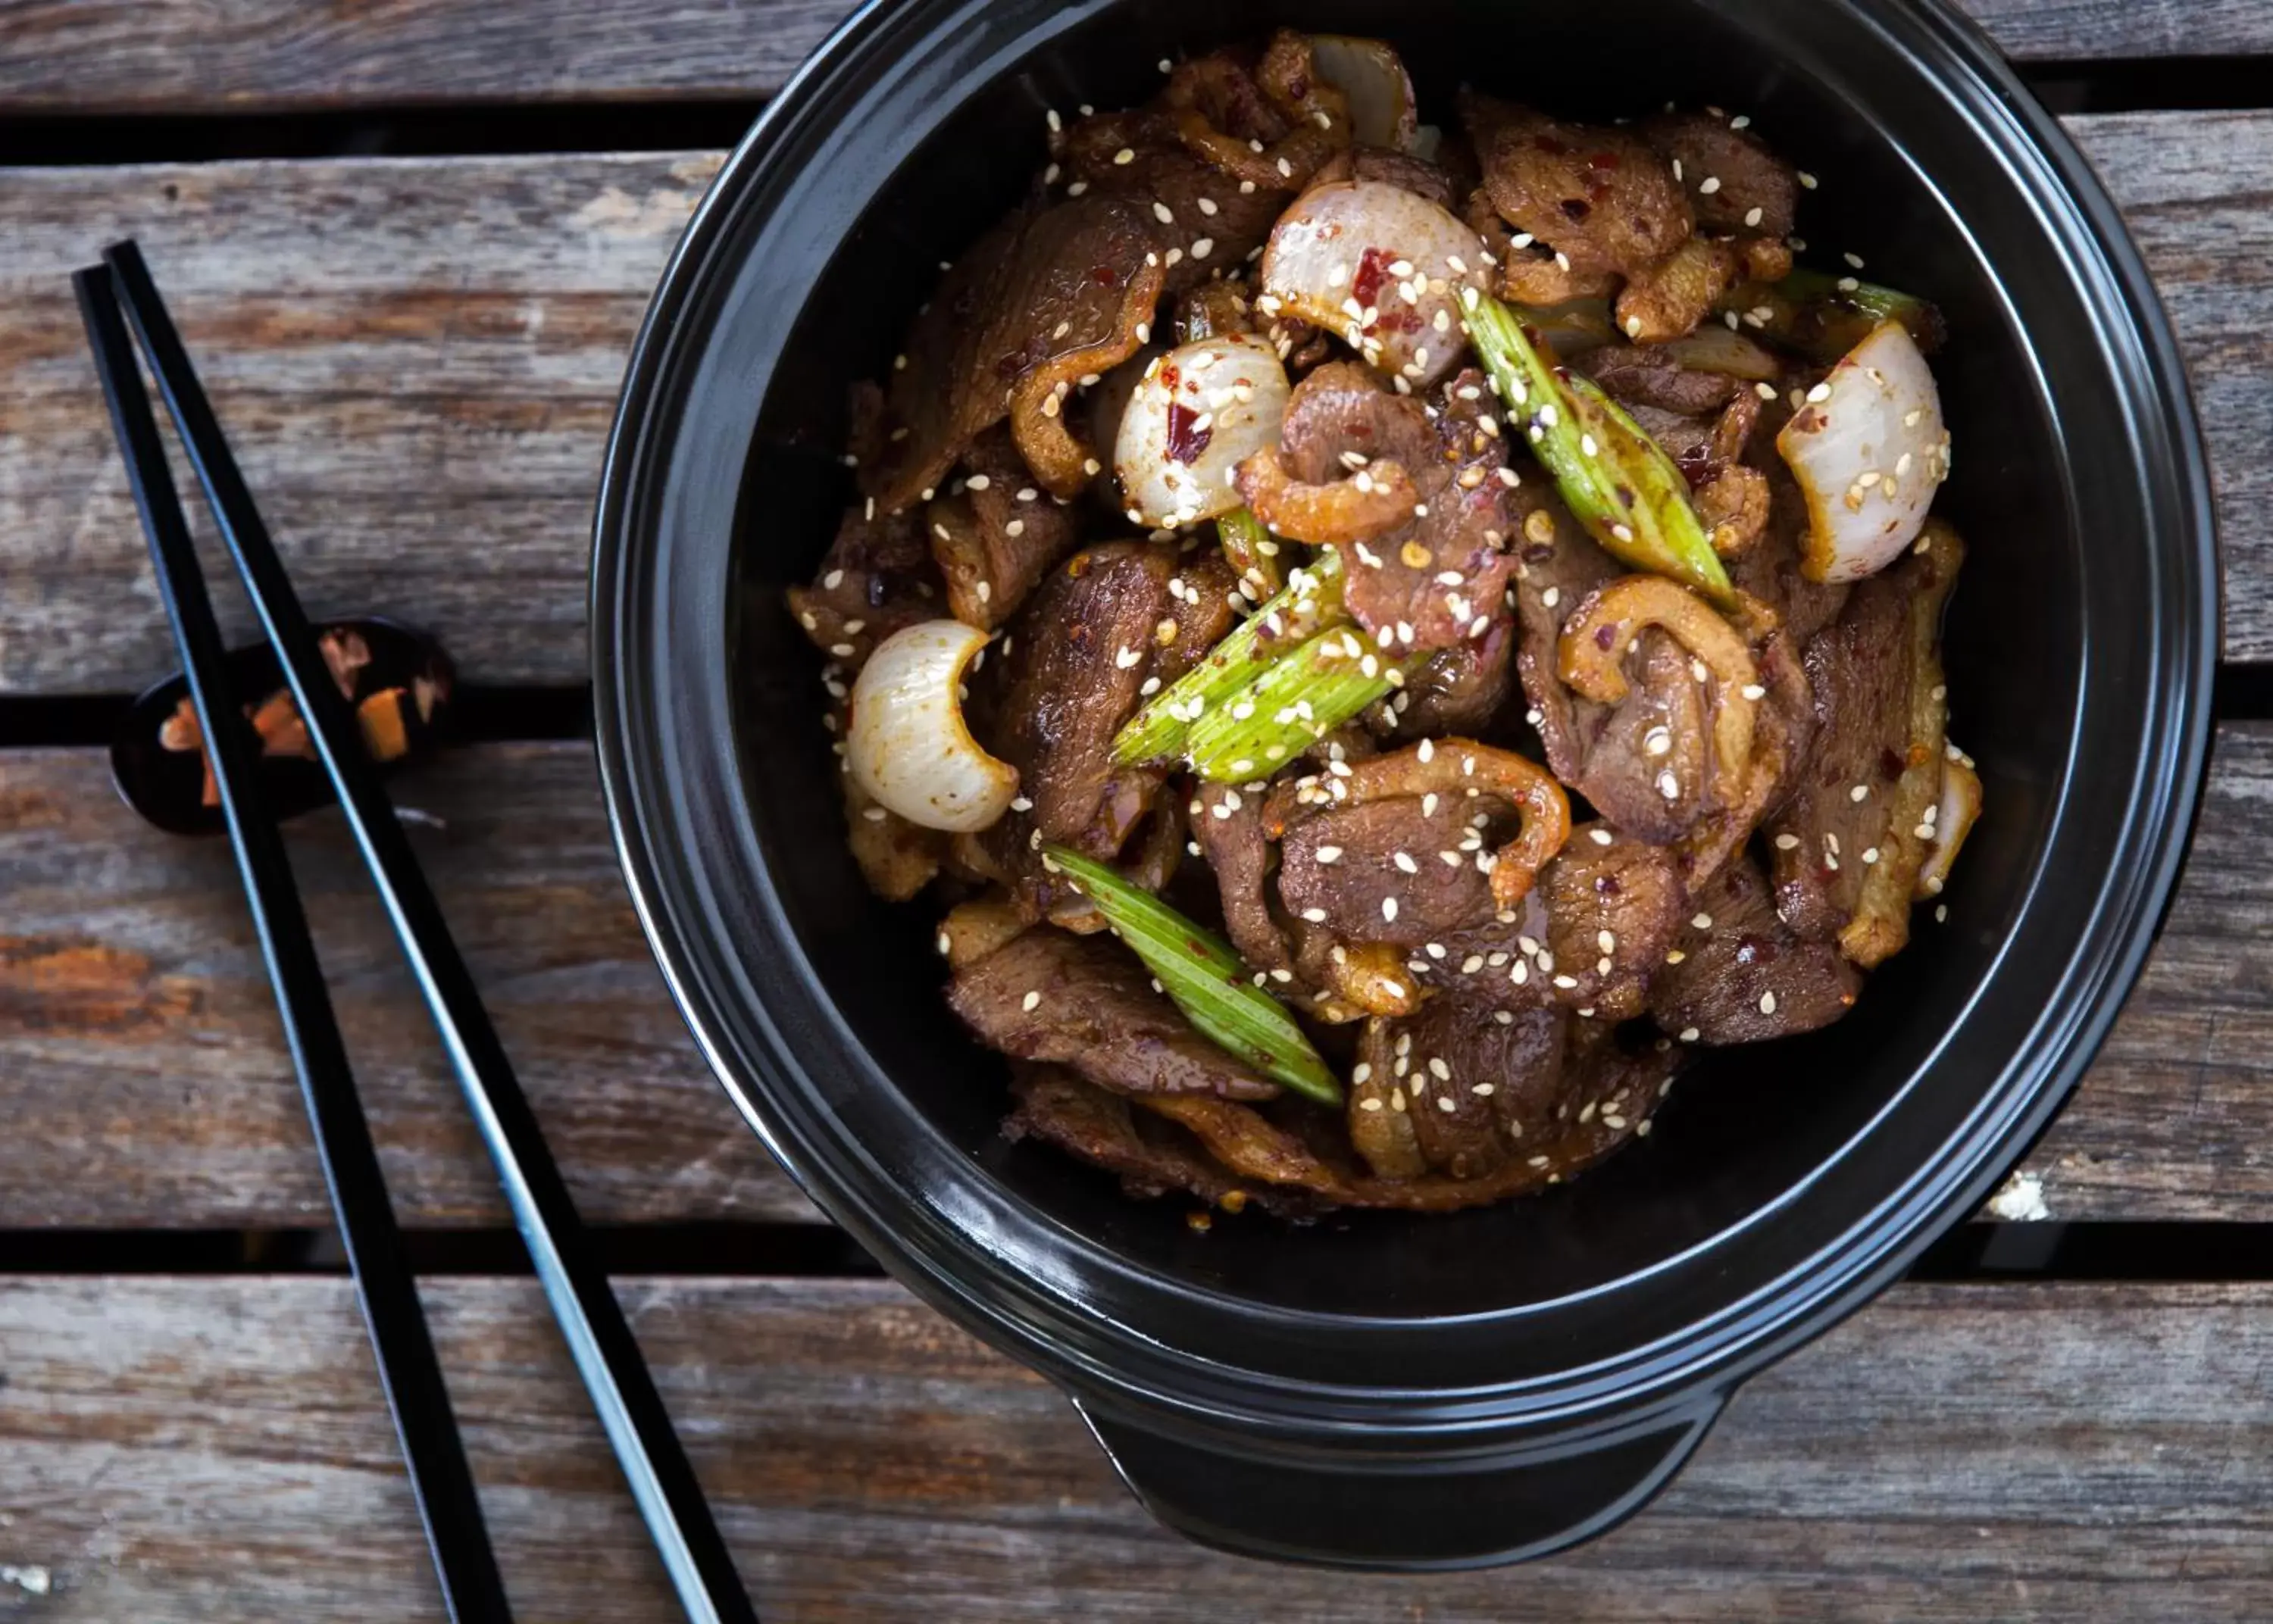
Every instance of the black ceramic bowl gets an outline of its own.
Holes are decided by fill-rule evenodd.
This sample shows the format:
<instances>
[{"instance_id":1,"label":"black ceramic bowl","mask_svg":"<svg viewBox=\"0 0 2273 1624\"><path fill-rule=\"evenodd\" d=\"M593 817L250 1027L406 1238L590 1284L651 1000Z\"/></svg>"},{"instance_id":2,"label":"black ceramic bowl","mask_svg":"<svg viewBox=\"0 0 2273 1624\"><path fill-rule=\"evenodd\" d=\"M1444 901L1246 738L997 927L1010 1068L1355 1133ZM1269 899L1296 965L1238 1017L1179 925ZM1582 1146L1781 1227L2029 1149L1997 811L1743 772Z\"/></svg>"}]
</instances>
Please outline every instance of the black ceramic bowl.
<instances>
[{"instance_id":1,"label":"black ceramic bowl","mask_svg":"<svg viewBox=\"0 0 2273 1624\"><path fill-rule=\"evenodd\" d=\"M727 164L667 272L633 360L599 505L592 620L601 760L631 886L670 983L721 1080L766 1143L829 1214L926 1299L1071 1392L1129 1483L1163 1520L1202 1539L1252 1553L1399 1568L1516 1560L1587 1537L1639 1505L1678 1467L1740 1380L1859 1305L1977 1201L2062 1103L2134 978L2174 878L2202 767L2217 615L2207 479L2174 344L2114 210L2086 165L1974 30L1936 5L1891 0L1604 0L1567 8L1343 0L1232 9L1198 0L903 0L863 11L800 72ZM851 485L838 464L847 384L881 373L938 267L1012 202L1041 157L1045 109L1134 102L1158 86L1157 60L1283 21L1392 38L1439 116L1459 79L1577 113L1632 113L1669 97L1744 109L1786 155L1823 177L1800 219L1818 262L1850 249L1879 276L1938 299L1953 332L1937 366L1958 455L1939 505L1972 543L1947 632L1955 735L1981 763L1989 804L1935 926L1872 981L1851 1019L1814 1037L1713 1055L1677 1088L1654 1133L1572 1186L1458 1217L1364 1217L1297 1230L1255 1217L1193 1235L1178 1204L1126 1201L1106 1178L1044 1148L1002 1143L1003 1071L948 1015L926 917L872 900L844 850L815 660L780 603L822 551Z\"/></svg>"}]
</instances>

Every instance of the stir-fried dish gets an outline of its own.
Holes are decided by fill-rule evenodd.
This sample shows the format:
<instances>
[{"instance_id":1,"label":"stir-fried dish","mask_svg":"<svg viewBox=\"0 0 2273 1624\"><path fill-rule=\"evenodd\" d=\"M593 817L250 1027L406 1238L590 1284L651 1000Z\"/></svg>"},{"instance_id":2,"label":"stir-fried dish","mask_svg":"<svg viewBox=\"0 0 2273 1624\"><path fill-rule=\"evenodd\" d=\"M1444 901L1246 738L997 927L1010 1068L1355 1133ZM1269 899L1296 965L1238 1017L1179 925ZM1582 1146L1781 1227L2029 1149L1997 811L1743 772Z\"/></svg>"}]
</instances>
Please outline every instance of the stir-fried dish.
<instances>
[{"instance_id":1,"label":"stir-fried dish","mask_svg":"<svg viewBox=\"0 0 2273 1624\"><path fill-rule=\"evenodd\" d=\"M1163 89L1144 108L1048 120L1048 161L1024 202L953 262L881 384L859 389L850 455L859 490L815 578L790 605L824 656L853 857L882 896L934 901L953 1011L1009 1062L1015 1105L1005 1126L1116 1173L1133 1194L1184 1194L1216 1208L1458 1209L1557 1183L1637 1136L1695 1051L1808 1032L1842 1018L1943 883L1982 804L1972 763L1947 738L1939 628L1963 550L1929 507L1951 453L1927 357L1944 336L1929 303L1861 280L1858 258L1809 269L1795 213L1814 182L1725 110L1667 109L1601 126L1464 92L1451 128L1421 124L1404 65L1381 41L1281 32L1264 45L1163 64Z\"/></svg>"}]
</instances>

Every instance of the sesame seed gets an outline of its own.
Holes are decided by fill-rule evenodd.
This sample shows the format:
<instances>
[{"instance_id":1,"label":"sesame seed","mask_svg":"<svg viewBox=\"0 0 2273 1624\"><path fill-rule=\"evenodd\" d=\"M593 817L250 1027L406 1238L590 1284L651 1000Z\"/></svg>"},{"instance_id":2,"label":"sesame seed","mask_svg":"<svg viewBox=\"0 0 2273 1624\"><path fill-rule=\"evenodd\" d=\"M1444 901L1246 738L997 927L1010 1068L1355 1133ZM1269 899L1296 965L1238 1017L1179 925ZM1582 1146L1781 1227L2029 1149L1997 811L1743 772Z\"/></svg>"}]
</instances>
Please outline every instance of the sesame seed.
<instances>
[{"instance_id":1,"label":"sesame seed","mask_svg":"<svg viewBox=\"0 0 2273 1624\"><path fill-rule=\"evenodd\" d=\"M1718 176L1708 176L1699 186L1699 193L1705 195L1711 195L1719 191L1722 183Z\"/></svg>"},{"instance_id":2,"label":"sesame seed","mask_svg":"<svg viewBox=\"0 0 2273 1624\"><path fill-rule=\"evenodd\" d=\"M1744 685L1740 690L1741 696L1747 700L1756 702L1765 697L1766 690L1762 685L1755 683Z\"/></svg>"},{"instance_id":3,"label":"sesame seed","mask_svg":"<svg viewBox=\"0 0 2273 1624\"><path fill-rule=\"evenodd\" d=\"M1042 1000L1042 994L1038 991L1029 991L1024 996L1022 1001L1022 1009L1027 1012L1031 1012L1037 1008Z\"/></svg>"},{"instance_id":4,"label":"sesame seed","mask_svg":"<svg viewBox=\"0 0 2273 1624\"><path fill-rule=\"evenodd\" d=\"M1432 1057L1426 1062L1429 1072L1441 1081L1450 1081L1452 1074L1449 1064L1440 1058Z\"/></svg>"},{"instance_id":5,"label":"sesame seed","mask_svg":"<svg viewBox=\"0 0 2273 1624\"><path fill-rule=\"evenodd\" d=\"M1663 962L1669 965L1677 965L1684 962L1687 955L1684 951L1677 949L1669 951Z\"/></svg>"},{"instance_id":6,"label":"sesame seed","mask_svg":"<svg viewBox=\"0 0 2273 1624\"><path fill-rule=\"evenodd\" d=\"M1115 166L1125 166L1134 161L1135 154L1133 149L1124 146L1114 153L1112 161Z\"/></svg>"},{"instance_id":7,"label":"sesame seed","mask_svg":"<svg viewBox=\"0 0 2273 1624\"><path fill-rule=\"evenodd\" d=\"M1787 832L1775 836L1774 843L1777 849L1788 851L1797 849L1801 842L1797 835Z\"/></svg>"},{"instance_id":8,"label":"sesame seed","mask_svg":"<svg viewBox=\"0 0 2273 1624\"><path fill-rule=\"evenodd\" d=\"M1851 802L1858 804L1867 799L1870 793L1869 786L1864 783L1857 783L1849 790L1849 797Z\"/></svg>"},{"instance_id":9,"label":"sesame seed","mask_svg":"<svg viewBox=\"0 0 2273 1624\"><path fill-rule=\"evenodd\" d=\"M1684 1029L1678 1035L1679 1040L1685 1044L1692 1044L1698 1041L1700 1036L1699 1029L1692 1025Z\"/></svg>"},{"instance_id":10,"label":"sesame seed","mask_svg":"<svg viewBox=\"0 0 2273 1624\"><path fill-rule=\"evenodd\" d=\"M1773 401L1776 397L1777 392L1772 384L1763 381L1754 383L1754 392L1762 400Z\"/></svg>"},{"instance_id":11,"label":"sesame seed","mask_svg":"<svg viewBox=\"0 0 2273 1624\"><path fill-rule=\"evenodd\" d=\"M1864 268L1864 260L1857 254L1849 251L1842 254L1842 258L1847 264L1857 270Z\"/></svg>"},{"instance_id":12,"label":"sesame seed","mask_svg":"<svg viewBox=\"0 0 2273 1624\"><path fill-rule=\"evenodd\" d=\"M1936 922L1946 922L1948 911L1947 904L1937 904L1934 913Z\"/></svg>"},{"instance_id":13,"label":"sesame seed","mask_svg":"<svg viewBox=\"0 0 2273 1624\"><path fill-rule=\"evenodd\" d=\"M1762 209L1757 206L1747 211L1744 218L1744 223L1748 227L1756 228L1760 224L1763 213Z\"/></svg>"},{"instance_id":14,"label":"sesame seed","mask_svg":"<svg viewBox=\"0 0 2273 1624\"><path fill-rule=\"evenodd\" d=\"M1458 1108L1456 1101L1452 1097L1445 1096L1437 1096L1436 1102L1440 1111L1449 1113L1456 1111Z\"/></svg>"},{"instance_id":15,"label":"sesame seed","mask_svg":"<svg viewBox=\"0 0 2273 1624\"><path fill-rule=\"evenodd\" d=\"M1397 916L1398 903L1394 897L1384 897L1381 903L1381 911L1385 921L1393 922Z\"/></svg>"},{"instance_id":16,"label":"sesame seed","mask_svg":"<svg viewBox=\"0 0 2273 1624\"><path fill-rule=\"evenodd\" d=\"M1614 837L1608 830L1598 827L1589 831L1590 839L1596 844L1606 847L1613 843Z\"/></svg>"},{"instance_id":17,"label":"sesame seed","mask_svg":"<svg viewBox=\"0 0 2273 1624\"><path fill-rule=\"evenodd\" d=\"M1807 403L1819 403L1828 399L1832 390L1827 381L1816 385L1807 391L1804 399Z\"/></svg>"},{"instance_id":18,"label":"sesame seed","mask_svg":"<svg viewBox=\"0 0 2273 1624\"><path fill-rule=\"evenodd\" d=\"M1775 996L1773 991L1763 992L1758 1006L1764 1015L1773 1015L1775 1012L1777 1006Z\"/></svg>"},{"instance_id":19,"label":"sesame seed","mask_svg":"<svg viewBox=\"0 0 2273 1624\"><path fill-rule=\"evenodd\" d=\"M1566 990L1574 989L1578 984L1574 978L1567 975L1558 974L1553 977L1553 984L1558 988Z\"/></svg>"},{"instance_id":20,"label":"sesame seed","mask_svg":"<svg viewBox=\"0 0 2273 1624\"><path fill-rule=\"evenodd\" d=\"M1812 173L1805 171L1796 171L1796 177L1803 189L1812 191L1817 189L1819 184L1818 178Z\"/></svg>"},{"instance_id":21,"label":"sesame seed","mask_svg":"<svg viewBox=\"0 0 2273 1624\"><path fill-rule=\"evenodd\" d=\"M1542 605L1549 610L1554 610L1557 605L1560 599L1559 588L1550 587L1544 591L1542 595Z\"/></svg>"}]
</instances>

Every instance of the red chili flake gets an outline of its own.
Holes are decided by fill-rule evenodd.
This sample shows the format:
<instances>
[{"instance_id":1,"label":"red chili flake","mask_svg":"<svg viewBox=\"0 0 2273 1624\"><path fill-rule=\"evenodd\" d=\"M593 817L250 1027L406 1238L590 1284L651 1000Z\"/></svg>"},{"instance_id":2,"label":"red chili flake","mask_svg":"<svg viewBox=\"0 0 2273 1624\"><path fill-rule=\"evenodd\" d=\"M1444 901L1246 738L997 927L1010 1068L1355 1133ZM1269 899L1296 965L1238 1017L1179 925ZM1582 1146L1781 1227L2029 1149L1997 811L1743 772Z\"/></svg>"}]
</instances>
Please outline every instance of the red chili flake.
<instances>
[{"instance_id":1,"label":"red chili flake","mask_svg":"<svg viewBox=\"0 0 2273 1624\"><path fill-rule=\"evenodd\" d=\"M1099 264L1093 266L1090 275L1099 286L1108 288L1117 287L1121 281L1120 273L1110 265Z\"/></svg>"},{"instance_id":2,"label":"red chili flake","mask_svg":"<svg viewBox=\"0 0 2273 1624\"><path fill-rule=\"evenodd\" d=\"M1368 247L1363 253L1352 283L1352 294L1362 308L1377 306L1381 286L1387 276L1387 266L1394 261L1394 255L1386 255L1378 248Z\"/></svg>"},{"instance_id":3,"label":"red chili flake","mask_svg":"<svg viewBox=\"0 0 2273 1624\"><path fill-rule=\"evenodd\" d=\"M1212 428L1196 428L1199 415L1180 402L1173 402L1168 406L1167 446L1169 456L1176 461L1189 467L1204 453L1212 438Z\"/></svg>"},{"instance_id":4,"label":"red chili flake","mask_svg":"<svg viewBox=\"0 0 2273 1624\"><path fill-rule=\"evenodd\" d=\"M1882 748L1879 765L1882 776L1886 781L1891 782L1899 779L1905 769L1905 762L1903 757L1891 747Z\"/></svg>"},{"instance_id":5,"label":"red chili flake","mask_svg":"<svg viewBox=\"0 0 2273 1624\"><path fill-rule=\"evenodd\" d=\"M1605 652L1609 651L1614 647L1616 640L1616 631L1613 626L1605 625L1599 628L1594 637L1599 648Z\"/></svg>"}]
</instances>

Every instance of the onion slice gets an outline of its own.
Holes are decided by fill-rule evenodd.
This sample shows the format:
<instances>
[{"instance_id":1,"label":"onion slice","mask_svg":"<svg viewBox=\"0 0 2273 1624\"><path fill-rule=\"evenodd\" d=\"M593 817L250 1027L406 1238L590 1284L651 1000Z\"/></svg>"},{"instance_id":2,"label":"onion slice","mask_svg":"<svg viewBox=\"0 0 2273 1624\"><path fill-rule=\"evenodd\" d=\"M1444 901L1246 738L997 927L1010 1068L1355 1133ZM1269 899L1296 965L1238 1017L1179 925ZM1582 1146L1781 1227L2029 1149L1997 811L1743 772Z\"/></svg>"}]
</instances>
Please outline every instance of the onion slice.
<instances>
[{"instance_id":1,"label":"onion slice","mask_svg":"<svg viewBox=\"0 0 2273 1624\"><path fill-rule=\"evenodd\" d=\"M1316 72L1327 83L1342 91L1348 102L1353 136L1357 145L1412 153L1416 148L1418 130L1415 97L1410 78L1398 53L1384 41L1373 38L1315 34L1309 38Z\"/></svg>"},{"instance_id":2,"label":"onion slice","mask_svg":"<svg viewBox=\"0 0 2273 1624\"><path fill-rule=\"evenodd\" d=\"M1263 293L1257 305L1266 315L1289 314L1335 333L1406 393L1450 372L1465 352L1463 290L1485 288L1485 243L1474 229L1432 201L1384 182L1351 181L1314 185L1281 216L1272 232L1262 266Z\"/></svg>"},{"instance_id":3,"label":"onion slice","mask_svg":"<svg viewBox=\"0 0 2273 1624\"><path fill-rule=\"evenodd\" d=\"M1900 322L1884 321L1835 364L1777 437L1777 447L1795 475L1807 503L1810 526L1801 570L1811 580L1852 582L1875 573L1901 555L1922 529L1936 488L1947 475L1951 449L1932 374L1916 343Z\"/></svg>"},{"instance_id":4,"label":"onion slice","mask_svg":"<svg viewBox=\"0 0 2273 1624\"><path fill-rule=\"evenodd\" d=\"M1144 370L1120 418L1114 445L1114 468L1133 521L1151 528L1179 528L1219 516L1242 505L1229 475L1244 459L1276 445L1291 388L1274 348L1261 339L1244 334L1228 334L1190 341L1159 357Z\"/></svg>"},{"instance_id":5,"label":"onion slice","mask_svg":"<svg viewBox=\"0 0 2273 1624\"><path fill-rule=\"evenodd\" d=\"M971 659L986 645L988 634L956 620L933 620L905 628L881 644L862 668L851 697L845 760L859 786L884 808L919 827L960 833L982 830L1001 818L1017 790L1017 771L979 748L965 724L961 707L962 677Z\"/></svg>"}]
</instances>

